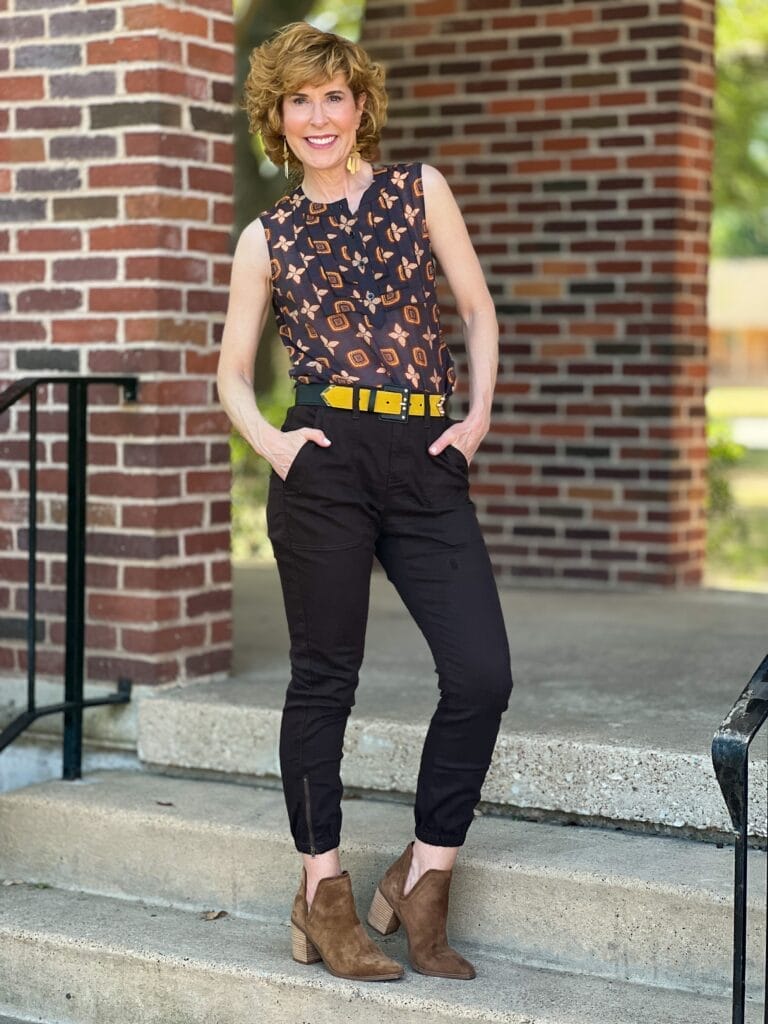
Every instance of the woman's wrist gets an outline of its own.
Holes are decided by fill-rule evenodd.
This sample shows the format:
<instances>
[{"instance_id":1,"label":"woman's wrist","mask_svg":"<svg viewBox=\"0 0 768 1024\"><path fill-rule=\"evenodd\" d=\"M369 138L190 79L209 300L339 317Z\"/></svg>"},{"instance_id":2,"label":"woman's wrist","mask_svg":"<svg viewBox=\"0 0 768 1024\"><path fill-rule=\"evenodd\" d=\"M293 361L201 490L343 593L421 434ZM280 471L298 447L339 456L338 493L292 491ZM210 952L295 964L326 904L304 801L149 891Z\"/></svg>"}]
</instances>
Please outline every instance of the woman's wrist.
<instances>
[{"instance_id":1,"label":"woman's wrist","mask_svg":"<svg viewBox=\"0 0 768 1024\"><path fill-rule=\"evenodd\" d=\"M260 422L256 424L255 428L249 432L247 439L253 450L260 456L270 461L274 451L276 436L281 434L281 431L274 427L264 418L260 416Z\"/></svg>"},{"instance_id":2,"label":"woman's wrist","mask_svg":"<svg viewBox=\"0 0 768 1024\"><path fill-rule=\"evenodd\" d=\"M473 429L482 430L484 435L490 427L491 415L490 407L486 406L480 407L470 407L464 421L466 425Z\"/></svg>"}]
</instances>

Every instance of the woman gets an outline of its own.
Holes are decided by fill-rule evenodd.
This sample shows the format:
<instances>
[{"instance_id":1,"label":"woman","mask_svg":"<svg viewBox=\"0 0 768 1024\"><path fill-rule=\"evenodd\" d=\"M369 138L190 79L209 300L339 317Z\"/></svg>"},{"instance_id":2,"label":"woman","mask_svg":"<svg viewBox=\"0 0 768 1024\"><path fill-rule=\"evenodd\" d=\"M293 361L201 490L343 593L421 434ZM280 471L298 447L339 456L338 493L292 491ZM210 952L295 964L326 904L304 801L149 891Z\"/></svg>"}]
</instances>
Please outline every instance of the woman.
<instances>
[{"instance_id":1,"label":"woman","mask_svg":"<svg viewBox=\"0 0 768 1024\"><path fill-rule=\"evenodd\" d=\"M253 51L244 99L252 130L260 132L268 156L300 176L300 183L244 229L236 246L218 373L219 397L236 429L271 464L267 524L278 566L290 635L291 677L282 714L280 745L281 772L291 834L304 863L291 916L294 958L307 964L321 959L335 975L367 981L400 978L404 970L375 945L357 918L349 874L340 867L342 746L362 659L372 559L377 557L431 646L441 696L426 736L416 788L415 837L379 882L367 921L383 935L405 925L411 966L424 974L467 979L476 976L473 966L447 943L446 920L452 869L473 817L512 685L508 645L493 574L468 491L468 466L488 429L497 362L498 332L494 307L457 204L441 172L426 163L379 165L371 162L387 112L382 70L358 44L296 22ZM290 362L296 397L280 431L267 424L254 401L253 368L257 345L271 304ZM469 412L461 422L447 416L443 405L456 382L452 358L440 334L433 253L448 280L463 322L469 360Z\"/></svg>"}]
</instances>

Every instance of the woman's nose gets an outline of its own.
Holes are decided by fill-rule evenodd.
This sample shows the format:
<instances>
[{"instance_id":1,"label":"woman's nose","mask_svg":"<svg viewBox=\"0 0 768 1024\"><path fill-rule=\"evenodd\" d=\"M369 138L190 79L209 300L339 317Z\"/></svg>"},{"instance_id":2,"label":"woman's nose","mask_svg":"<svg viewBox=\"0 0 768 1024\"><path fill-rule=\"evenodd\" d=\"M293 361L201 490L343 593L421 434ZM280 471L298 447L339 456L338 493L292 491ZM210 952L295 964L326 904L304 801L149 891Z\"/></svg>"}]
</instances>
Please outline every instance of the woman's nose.
<instances>
[{"instance_id":1,"label":"woman's nose","mask_svg":"<svg viewBox=\"0 0 768 1024\"><path fill-rule=\"evenodd\" d=\"M325 123L326 117L322 107L323 106L318 104L313 106L310 123L314 125L321 125Z\"/></svg>"}]
</instances>

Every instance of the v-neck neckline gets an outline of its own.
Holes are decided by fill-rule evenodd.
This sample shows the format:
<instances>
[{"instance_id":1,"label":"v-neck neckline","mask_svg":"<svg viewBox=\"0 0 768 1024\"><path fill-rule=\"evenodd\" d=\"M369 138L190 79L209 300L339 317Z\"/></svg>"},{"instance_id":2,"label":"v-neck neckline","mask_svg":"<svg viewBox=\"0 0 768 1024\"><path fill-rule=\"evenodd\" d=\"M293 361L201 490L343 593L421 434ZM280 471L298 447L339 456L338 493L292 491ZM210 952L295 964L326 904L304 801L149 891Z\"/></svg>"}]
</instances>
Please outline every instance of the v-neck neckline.
<instances>
[{"instance_id":1,"label":"v-neck neckline","mask_svg":"<svg viewBox=\"0 0 768 1024\"><path fill-rule=\"evenodd\" d=\"M296 190L300 195L310 203L316 205L323 205L330 209L337 207L346 207L346 211L350 218L356 218L376 183L380 172L384 171L384 166L378 168L372 164L372 179L361 194L358 205L354 211L351 210L347 197L343 197L337 200L330 201L322 200L319 201L313 200L304 192L302 184L299 184Z\"/></svg>"}]
</instances>

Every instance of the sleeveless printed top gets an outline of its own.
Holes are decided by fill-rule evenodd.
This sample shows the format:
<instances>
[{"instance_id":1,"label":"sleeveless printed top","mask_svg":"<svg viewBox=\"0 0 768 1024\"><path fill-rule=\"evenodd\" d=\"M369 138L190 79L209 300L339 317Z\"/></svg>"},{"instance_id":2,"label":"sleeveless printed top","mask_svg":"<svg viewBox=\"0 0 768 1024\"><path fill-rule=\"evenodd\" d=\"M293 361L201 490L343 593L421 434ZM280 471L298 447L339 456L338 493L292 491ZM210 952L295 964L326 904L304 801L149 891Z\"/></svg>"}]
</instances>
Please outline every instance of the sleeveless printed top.
<instances>
[{"instance_id":1,"label":"sleeveless printed top","mask_svg":"<svg viewBox=\"0 0 768 1024\"><path fill-rule=\"evenodd\" d=\"M352 215L346 198L328 203L312 202L299 186L261 214L271 261L272 304L281 338L291 360L290 376L298 383L351 383L370 386L394 385L449 395L455 384L455 367L447 345L442 339L435 290L435 270L426 221L420 162L374 166L373 179L361 198L357 211Z\"/></svg>"}]
</instances>

